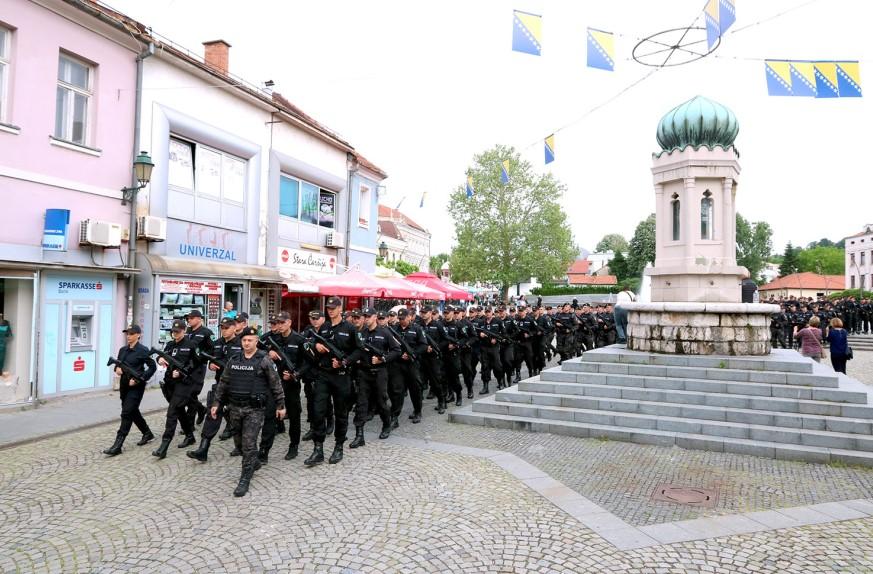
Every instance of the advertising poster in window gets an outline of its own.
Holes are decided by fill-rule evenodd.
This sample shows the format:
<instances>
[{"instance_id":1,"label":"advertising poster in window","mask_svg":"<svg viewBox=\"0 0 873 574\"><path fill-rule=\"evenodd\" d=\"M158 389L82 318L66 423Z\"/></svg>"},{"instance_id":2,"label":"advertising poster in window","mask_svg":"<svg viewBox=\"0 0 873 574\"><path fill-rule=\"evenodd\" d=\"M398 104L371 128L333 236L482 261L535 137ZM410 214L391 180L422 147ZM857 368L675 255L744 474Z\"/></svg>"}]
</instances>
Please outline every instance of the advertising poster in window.
<instances>
[{"instance_id":1,"label":"advertising poster in window","mask_svg":"<svg viewBox=\"0 0 873 574\"><path fill-rule=\"evenodd\" d=\"M317 225L319 221L319 189L311 184L303 183L301 199L301 214L300 218L303 222Z\"/></svg>"},{"instance_id":2,"label":"advertising poster in window","mask_svg":"<svg viewBox=\"0 0 873 574\"><path fill-rule=\"evenodd\" d=\"M168 179L169 185L186 189L192 190L194 181L192 150L191 144L170 138L169 146Z\"/></svg>"},{"instance_id":3,"label":"advertising poster in window","mask_svg":"<svg viewBox=\"0 0 873 574\"><path fill-rule=\"evenodd\" d=\"M323 190L320 191L319 204L319 226L330 228L334 228L335 210L335 194Z\"/></svg>"}]
</instances>

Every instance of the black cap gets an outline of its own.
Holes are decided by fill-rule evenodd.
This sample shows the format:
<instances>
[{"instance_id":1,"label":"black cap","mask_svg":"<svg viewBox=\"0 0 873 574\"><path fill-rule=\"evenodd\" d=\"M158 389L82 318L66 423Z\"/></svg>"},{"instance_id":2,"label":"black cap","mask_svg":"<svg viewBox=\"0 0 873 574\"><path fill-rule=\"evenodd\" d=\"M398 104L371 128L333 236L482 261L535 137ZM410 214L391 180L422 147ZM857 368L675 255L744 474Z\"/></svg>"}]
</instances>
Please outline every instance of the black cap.
<instances>
[{"instance_id":1,"label":"black cap","mask_svg":"<svg viewBox=\"0 0 873 574\"><path fill-rule=\"evenodd\" d=\"M342 307L342 300L338 297L330 297L326 301L325 306L329 308Z\"/></svg>"},{"instance_id":2,"label":"black cap","mask_svg":"<svg viewBox=\"0 0 873 574\"><path fill-rule=\"evenodd\" d=\"M361 310L361 315L365 317L367 317L373 315L377 315L377 312L375 308L365 308Z\"/></svg>"},{"instance_id":3,"label":"black cap","mask_svg":"<svg viewBox=\"0 0 873 574\"><path fill-rule=\"evenodd\" d=\"M271 316L269 320L270 323L277 323L286 321L291 319L289 312L282 311Z\"/></svg>"},{"instance_id":4,"label":"black cap","mask_svg":"<svg viewBox=\"0 0 873 574\"><path fill-rule=\"evenodd\" d=\"M237 322L233 319L229 317L226 317L220 320L219 327L222 328L235 327L236 323Z\"/></svg>"},{"instance_id":5,"label":"black cap","mask_svg":"<svg viewBox=\"0 0 873 574\"><path fill-rule=\"evenodd\" d=\"M258 336L258 334L257 330L253 327L246 327L240 332L240 337L253 336Z\"/></svg>"},{"instance_id":6,"label":"black cap","mask_svg":"<svg viewBox=\"0 0 873 574\"><path fill-rule=\"evenodd\" d=\"M426 313L433 312L434 310L434 308L432 306L428 305L427 306L423 306L421 309L421 313Z\"/></svg>"},{"instance_id":7,"label":"black cap","mask_svg":"<svg viewBox=\"0 0 873 574\"><path fill-rule=\"evenodd\" d=\"M237 314L236 318L236 322L238 323L247 322L249 317L247 313L243 312Z\"/></svg>"},{"instance_id":8,"label":"black cap","mask_svg":"<svg viewBox=\"0 0 873 574\"><path fill-rule=\"evenodd\" d=\"M389 317L393 317L397 316L397 312L393 310L390 310L388 314Z\"/></svg>"},{"instance_id":9,"label":"black cap","mask_svg":"<svg viewBox=\"0 0 873 574\"><path fill-rule=\"evenodd\" d=\"M489 306L487 306L482 310L486 313L493 312L493 309Z\"/></svg>"},{"instance_id":10,"label":"black cap","mask_svg":"<svg viewBox=\"0 0 873 574\"><path fill-rule=\"evenodd\" d=\"M141 334L142 330L140 326L135 324L132 324L125 329L124 328L123 333L132 334Z\"/></svg>"},{"instance_id":11,"label":"black cap","mask_svg":"<svg viewBox=\"0 0 873 574\"><path fill-rule=\"evenodd\" d=\"M397 311L397 317L400 318L405 318L410 316L410 314L409 310L405 308L402 308Z\"/></svg>"},{"instance_id":12,"label":"black cap","mask_svg":"<svg viewBox=\"0 0 873 574\"><path fill-rule=\"evenodd\" d=\"M498 312L501 312L506 311L506 307L501 305L497 309Z\"/></svg>"},{"instance_id":13,"label":"black cap","mask_svg":"<svg viewBox=\"0 0 873 574\"><path fill-rule=\"evenodd\" d=\"M387 319L387 315L385 311L378 311L377 315L377 319L381 320L386 319Z\"/></svg>"},{"instance_id":14,"label":"black cap","mask_svg":"<svg viewBox=\"0 0 873 574\"><path fill-rule=\"evenodd\" d=\"M323 315L321 311L317 310L311 310L308 315L310 319L319 319L323 317Z\"/></svg>"},{"instance_id":15,"label":"black cap","mask_svg":"<svg viewBox=\"0 0 873 574\"><path fill-rule=\"evenodd\" d=\"M545 310L548 310L546 311L552 310L552 306L547 306L546 305Z\"/></svg>"},{"instance_id":16,"label":"black cap","mask_svg":"<svg viewBox=\"0 0 873 574\"><path fill-rule=\"evenodd\" d=\"M202 312L198 309L192 309L186 316L186 318L196 317L199 318L203 318L203 316Z\"/></svg>"},{"instance_id":17,"label":"black cap","mask_svg":"<svg viewBox=\"0 0 873 574\"><path fill-rule=\"evenodd\" d=\"M180 319L176 319L172 321L171 331L185 331L187 328L185 321Z\"/></svg>"},{"instance_id":18,"label":"black cap","mask_svg":"<svg viewBox=\"0 0 873 574\"><path fill-rule=\"evenodd\" d=\"M361 309L354 309L349 312L349 316L355 318L360 318L363 314Z\"/></svg>"},{"instance_id":19,"label":"black cap","mask_svg":"<svg viewBox=\"0 0 873 574\"><path fill-rule=\"evenodd\" d=\"M455 310L456 313L462 313L466 312L466 309L462 307L457 307Z\"/></svg>"}]
</instances>

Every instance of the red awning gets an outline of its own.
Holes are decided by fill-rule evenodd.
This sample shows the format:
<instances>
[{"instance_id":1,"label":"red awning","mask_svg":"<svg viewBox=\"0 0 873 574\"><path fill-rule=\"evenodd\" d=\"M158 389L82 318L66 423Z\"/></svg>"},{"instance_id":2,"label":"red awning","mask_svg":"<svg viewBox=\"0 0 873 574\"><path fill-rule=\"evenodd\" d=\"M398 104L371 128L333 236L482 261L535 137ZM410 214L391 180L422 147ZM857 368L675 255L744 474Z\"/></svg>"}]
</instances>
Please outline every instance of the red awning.
<instances>
[{"instance_id":1,"label":"red awning","mask_svg":"<svg viewBox=\"0 0 873 574\"><path fill-rule=\"evenodd\" d=\"M391 289L381 280L358 270L353 270L340 275L319 279L315 283L321 295L379 297L394 297Z\"/></svg>"},{"instance_id":2,"label":"red awning","mask_svg":"<svg viewBox=\"0 0 873 574\"><path fill-rule=\"evenodd\" d=\"M426 285L399 278L379 278L379 280L390 287L394 298L401 299L437 300L443 301L447 298L444 292L431 288Z\"/></svg>"},{"instance_id":3,"label":"red awning","mask_svg":"<svg viewBox=\"0 0 873 574\"><path fill-rule=\"evenodd\" d=\"M473 299L472 295L461 287L451 283L442 281L435 275L423 272L416 272L405 277L406 280L421 284L434 289L441 291L446 294L446 299L468 301Z\"/></svg>"}]
</instances>

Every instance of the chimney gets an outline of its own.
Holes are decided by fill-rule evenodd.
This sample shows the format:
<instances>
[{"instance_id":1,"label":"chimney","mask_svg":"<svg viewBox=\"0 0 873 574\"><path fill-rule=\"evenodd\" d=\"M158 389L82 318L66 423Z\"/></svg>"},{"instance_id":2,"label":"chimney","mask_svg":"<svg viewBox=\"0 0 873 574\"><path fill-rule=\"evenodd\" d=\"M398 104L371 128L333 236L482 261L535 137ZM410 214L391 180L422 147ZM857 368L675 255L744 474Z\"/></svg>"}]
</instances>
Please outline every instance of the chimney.
<instances>
[{"instance_id":1,"label":"chimney","mask_svg":"<svg viewBox=\"0 0 873 574\"><path fill-rule=\"evenodd\" d=\"M223 40L219 39L213 41L203 42L204 48L204 59L206 64L225 74L228 74L229 52L230 44Z\"/></svg>"}]
</instances>

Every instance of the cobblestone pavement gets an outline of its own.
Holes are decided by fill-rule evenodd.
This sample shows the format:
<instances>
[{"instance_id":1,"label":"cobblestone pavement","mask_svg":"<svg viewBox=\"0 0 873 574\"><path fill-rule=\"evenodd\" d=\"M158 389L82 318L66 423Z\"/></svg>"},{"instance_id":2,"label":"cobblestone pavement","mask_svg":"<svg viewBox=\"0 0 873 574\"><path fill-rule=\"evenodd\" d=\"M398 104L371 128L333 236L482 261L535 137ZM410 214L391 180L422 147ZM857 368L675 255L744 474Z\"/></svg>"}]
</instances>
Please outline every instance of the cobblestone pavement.
<instances>
[{"instance_id":1,"label":"cobblestone pavement","mask_svg":"<svg viewBox=\"0 0 873 574\"><path fill-rule=\"evenodd\" d=\"M0 572L380 572L492 572L765 573L873 572L873 519L847 521L621 552L486 458L430 451L372 439L364 448L348 452L341 465L305 469L300 461L286 462L277 457L256 474L249 496L237 500L230 495L239 473L239 459L228 458L228 443L218 443L208 464L193 463L176 447L163 462L150 457L148 447L129 446L122 456L106 460L98 451L111 437L112 427L105 426L6 450L0 474ZM280 454L286 439L279 439L273 453ZM159 416L148 420L157 427Z\"/></svg>"}]
</instances>

